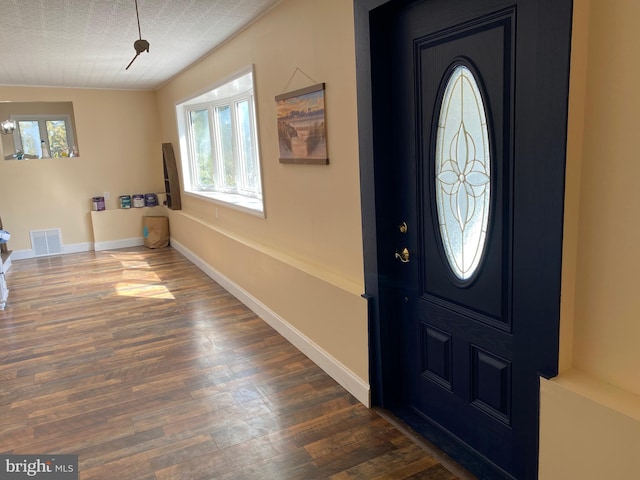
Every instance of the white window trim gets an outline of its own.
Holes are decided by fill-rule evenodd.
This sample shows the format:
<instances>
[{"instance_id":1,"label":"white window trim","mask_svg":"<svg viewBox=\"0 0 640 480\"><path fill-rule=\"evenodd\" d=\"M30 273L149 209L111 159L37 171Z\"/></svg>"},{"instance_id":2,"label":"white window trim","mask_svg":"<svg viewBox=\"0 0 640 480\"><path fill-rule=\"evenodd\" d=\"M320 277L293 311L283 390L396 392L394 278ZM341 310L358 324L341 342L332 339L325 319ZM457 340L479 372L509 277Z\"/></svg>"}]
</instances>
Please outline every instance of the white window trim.
<instances>
[{"instance_id":1,"label":"white window trim","mask_svg":"<svg viewBox=\"0 0 640 480\"><path fill-rule=\"evenodd\" d=\"M258 137L257 118L255 93L255 76L253 66L249 66L205 89L198 94L177 103L175 107L180 141L180 150L185 194L264 218L265 214L261 168L260 144ZM259 177L259 194L231 192L226 192L222 189L201 189L194 185L196 174L194 170L196 167L190 156L191 149L190 145L189 116L189 111L225 105L231 105L231 115L235 118L235 110L238 100L248 100L250 111L253 117L252 134L255 147L256 160ZM251 88L234 95L229 95L210 101L205 99L199 101L201 97L219 88L231 83L236 79L250 73L252 74L252 84ZM237 146L238 141L236 128L234 128L233 148L234 154L238 151ZM218 136L212 134L212 141L216 142ZM236 167L244 170L244 164ZM216 162L216 169L221 165ZM239 175L245 175L242 170ZM215 126L211 124L211 130Z\"/></svg>"},{"instance_id":2,"label":"white window trim","mask_svg":"<svg viewBox=\"0 0 640 480\"><path fill-rule=\"evenodd\" d=\"M264 208L261 200L257 198L253 199L249 197L231 193L224 193L209 191L202 191L198 192L190 191L185 191L185 195L195 197L209 202L259 217L265 218Z\"/></svg>"}]
</instances>

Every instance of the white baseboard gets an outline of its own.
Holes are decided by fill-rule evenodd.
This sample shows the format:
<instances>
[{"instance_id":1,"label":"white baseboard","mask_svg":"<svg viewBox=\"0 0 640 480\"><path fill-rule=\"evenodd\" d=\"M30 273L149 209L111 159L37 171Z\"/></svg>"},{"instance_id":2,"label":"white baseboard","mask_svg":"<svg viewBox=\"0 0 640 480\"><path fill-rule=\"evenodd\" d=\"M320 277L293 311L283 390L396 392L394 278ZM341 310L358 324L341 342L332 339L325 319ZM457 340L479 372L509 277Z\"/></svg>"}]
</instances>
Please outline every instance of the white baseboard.
<instances>
[{"instance_id":1,"label":"white baseboard","mask_svg":"<svg viewBox=\"0 0 640 480\"><path fill-rule=\"evenodd\" d=\"M84 252L93 250L93 243L79 243L77 244L68 244L62 246L63 253L61 254L66 254ZM32 250L14 250L11 256L13 260L20 260L24 259L35 258L34 251Z\"/></svg>"},{"instance_id":2,"label":"white baseboard","mask_svg":"<svg viewBox=\"0 0 640 480\"><path fill-rule=\"evenodd\" d=\"M80 243L82 244L77 244L63 245L63 253L66 254L77 253L89 251L93 250L93 243Z\"/></svg>"},{"instance_id":3,"label":"white baseboard","mask_svg":"<svg viewBox=\"0 0 640 480\"><path fill-rule=\"evenodd\" d=\"M136 237L132 238L110 241L100 242L94 242L94 250L99 251L117 249L130 247L137 246L142 246L144 243L144 237Z\"/></svg>"},{"instance_id":4,"label":"white baseboard","mask_svg":"<svg viewBox=\"0 0 640 480\"><path fill-rule=\"evenodd\" d=\"M315 363L364 405L370 407L370 385L363 381L344 365L260 301L220 272L209 265L179 242L171 238L170 242L171 246L181 253L211 278L218 283L279 333Z\"/></svg>"}]
</instances>

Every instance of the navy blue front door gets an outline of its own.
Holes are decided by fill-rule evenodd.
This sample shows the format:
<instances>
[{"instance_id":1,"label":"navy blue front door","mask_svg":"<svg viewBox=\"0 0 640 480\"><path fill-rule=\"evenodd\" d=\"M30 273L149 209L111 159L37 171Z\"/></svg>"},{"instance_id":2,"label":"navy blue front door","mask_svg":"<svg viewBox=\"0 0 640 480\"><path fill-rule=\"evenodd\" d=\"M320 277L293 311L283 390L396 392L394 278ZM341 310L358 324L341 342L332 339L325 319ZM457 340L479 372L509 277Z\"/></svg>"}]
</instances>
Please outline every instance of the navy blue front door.
<instances>
[{"instance_id":1,"label":"navy blue front door","mask_svg":"<svg viewBox=\"0 0 640 480\"><path fill-rule=\"evenodd\" d=\"M563 197L571 10L570 0L431 0L416 2L389 2L372 11L370 16L378 262L380 317L373 326L382 348L374 354L375 374L383 387L377 400L483 476L535 478L537 474L538 404L539 375L554 375L557 368Z\"/></svg>"}]
</instances>

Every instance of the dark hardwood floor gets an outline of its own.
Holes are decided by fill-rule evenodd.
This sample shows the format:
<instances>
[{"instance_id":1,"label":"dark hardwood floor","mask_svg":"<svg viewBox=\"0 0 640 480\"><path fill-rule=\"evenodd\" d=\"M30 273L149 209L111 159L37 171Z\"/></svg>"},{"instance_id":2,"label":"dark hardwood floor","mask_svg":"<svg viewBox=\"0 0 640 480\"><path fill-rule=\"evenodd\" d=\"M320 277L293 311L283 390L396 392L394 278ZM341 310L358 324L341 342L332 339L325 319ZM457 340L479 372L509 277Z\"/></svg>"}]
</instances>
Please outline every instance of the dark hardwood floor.
<instances>
[{"instance_id":1,"label":"dark hardwood floor","mask_svg":"<svg viewBox=\"0 0 640 480\"><path fill-rule=\"evenodd\" d=\"M418 443L373 409L367 409L281 336L171 247L157 250L139 248L84 253L15 261L7 275L10 298L4 311L0 311L0 452L23 454L78 454L80 479L155 480L178 479L450 479L471 477L427 444Z\"/></svg>"}]
</instances>

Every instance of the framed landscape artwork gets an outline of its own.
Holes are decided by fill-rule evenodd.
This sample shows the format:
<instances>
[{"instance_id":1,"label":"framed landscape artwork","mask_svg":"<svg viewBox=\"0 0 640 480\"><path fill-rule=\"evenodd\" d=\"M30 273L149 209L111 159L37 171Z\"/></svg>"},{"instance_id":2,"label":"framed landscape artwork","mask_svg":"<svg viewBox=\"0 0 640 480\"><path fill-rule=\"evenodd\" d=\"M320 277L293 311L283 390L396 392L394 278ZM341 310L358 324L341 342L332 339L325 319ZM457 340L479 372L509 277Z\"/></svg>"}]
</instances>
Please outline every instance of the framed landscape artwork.
<instances>
[{"instance_id":1,"label":"framed landscape artwork","mask_svg":"<svg viewBox=\"0 0 640 480\"><path fill-rule=\"evenodd\" d=\"M276 96L280 163L311 164L325 165L329 163L326 144L325 104L324 97L325 83L322 83L302 89Z\"/></svg>"}]
</instances>

